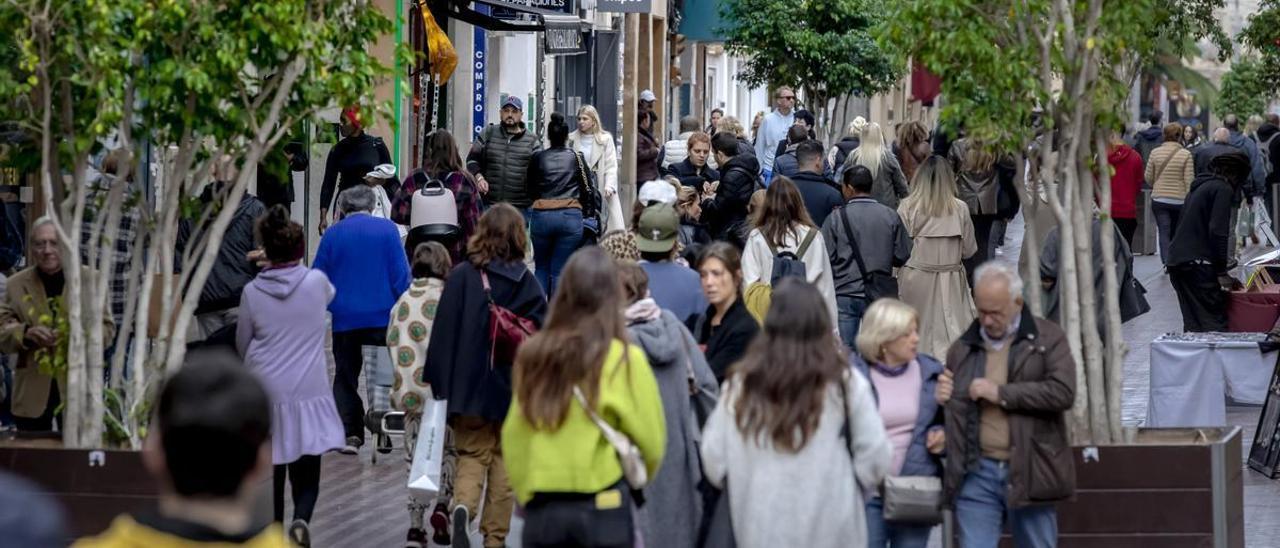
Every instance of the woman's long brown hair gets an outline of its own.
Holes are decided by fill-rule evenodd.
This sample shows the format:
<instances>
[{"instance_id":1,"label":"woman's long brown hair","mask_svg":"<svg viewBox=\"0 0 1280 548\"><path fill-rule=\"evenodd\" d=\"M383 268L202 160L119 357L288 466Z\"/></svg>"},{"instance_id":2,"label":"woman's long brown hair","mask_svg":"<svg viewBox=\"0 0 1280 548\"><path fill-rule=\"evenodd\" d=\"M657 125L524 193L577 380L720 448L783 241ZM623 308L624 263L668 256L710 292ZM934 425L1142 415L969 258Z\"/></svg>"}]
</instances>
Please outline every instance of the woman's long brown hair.
<instances>
[{"instance_id":1,"label":"woman's long brown hair","mask_svg":"<svg viewBox=\"0 0 1280 548\"><path fill-rule=\"evenodd\" d=\"M597 404L601 374L605 357L614 339L625 343L628 339L622 312L625 307L618 270L611 258L600 247L592 246L577 251L563 268L544 328L523 344L517 354L514 369L514 387L521 413L535 429L555 430L563 424L573 400L572 390L575 385L581 388L593 410ZM623 352L624 368L629 367Z\"/></svg>"},{"instance_id":2,"label":"woman's long brown hair","mask_svg":"<svg viewBox=\"0 0 1280 548\"><path fill-rule=\"evenodd\" d=\"M526 235L524 218L520 212L508 204L500 203L488 209L478 220L474 233L467 243L467 257L475 267L487 267L491 261L508 262L523 261L526 253Z\"/></svg>"},{"instance_id":3,"label":"woman's long brown hair","mask_svg":"<svg viewBox=\"0 0 1280 548\"><path fill-rule=\"evenodd\" d=\"M742 359L732 367L730 375L738 381L739 394L735 407L736 425L743 435L761 445L766 438L781 451L795 453L803 449L819 426L828 389L834 383L842 383L849 368L843 348L832 333L832 324L821 294L815 287L799 279L787 278L775 287L763 328Z\"/></svg>"},{"instance_id":4,"label":"woman's long brown hair","mask_svg":"<svg viewBox=\"0 0 1280 548\"><path fill-rule=\"evenodd\" d=\"M786 238L790 233L799 237L798 225L806 226L812 229L817 229L804 205L803 199L794 183L786 176L776 176L766 191L763 206L755 215L756 225L766 240L775 247L780 249L786 246Z\"/></svg>"}]
</instances>

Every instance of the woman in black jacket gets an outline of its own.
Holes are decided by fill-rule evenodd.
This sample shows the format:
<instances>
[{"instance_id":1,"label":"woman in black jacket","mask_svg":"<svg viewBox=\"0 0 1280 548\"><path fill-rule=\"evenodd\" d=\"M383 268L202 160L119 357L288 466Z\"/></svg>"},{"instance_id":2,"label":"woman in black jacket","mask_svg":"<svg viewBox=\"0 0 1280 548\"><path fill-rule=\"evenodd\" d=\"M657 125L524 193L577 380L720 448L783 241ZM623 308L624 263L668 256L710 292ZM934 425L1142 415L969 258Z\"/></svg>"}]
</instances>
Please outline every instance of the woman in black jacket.
<instances>
[{"instance_id":1,"label":"woman in black jacket","mask_svg":"<svg viewBox=\"0 0 1280 548\"><path fill-rule=\"evenodd\" d=\"M525 268L526 238L523 215L509 204L497 204L482 215L468 246L468 260L457 266L448 277L439 303L426 357L425 379L431 386L435 397L448 400L449 425L458 454L451 514L454 518L454 530L464 532L471 518L479 510L484 493L484 514L480 527L488 545L501 544L505 538L513 506L513 498L507 481L499 443L501 427L512 399L511 363L494 362L491 355L489 295L494 303L541 327L547 308L544 293L532 274Z\"/></svg>"},{"instance_id":2,"label":"woman in black jacket","mask_svg":"<svg viewBox=\"0 0 1280 548\"><path fill-rule=\"evenodd\" d=\"M584 184L585 166L576 152L566 147L569 128L562 114L553 112L546 128L550 147L536 154L529 165L527 181L533 202L530 213L536 277L548 296L554 294L556 279L571 255L581 246L583 239L583 215L580 192Z\"/></svg>"},{"instance_id":3,"label":"woman in black jacket","mask_svg":"<svg viewBox=\"0 0 1280 548\"><path fill-rule=\"evenodd\" d=\"M717 242L707 247L699 258L698 267L704 292L710 305L704 315L698 319L694 334L705 353L707 361L716 377L717 382L723 382L731 365L741 359L759 331L759 324L750 314L742 300L741 289L742 277L740 252L733 245L725 242Z\"/></svg>"}]
</instances>

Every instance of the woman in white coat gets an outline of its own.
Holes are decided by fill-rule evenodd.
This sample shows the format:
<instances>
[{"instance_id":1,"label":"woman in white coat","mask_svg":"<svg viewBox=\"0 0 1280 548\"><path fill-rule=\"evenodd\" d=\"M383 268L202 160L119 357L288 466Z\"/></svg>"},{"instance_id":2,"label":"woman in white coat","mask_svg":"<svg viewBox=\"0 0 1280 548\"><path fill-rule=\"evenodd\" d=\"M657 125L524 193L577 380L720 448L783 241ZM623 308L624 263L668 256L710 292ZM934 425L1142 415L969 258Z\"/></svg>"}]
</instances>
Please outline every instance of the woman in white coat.
<instances>
[{"instance_id":1,"label":"woman in white coat","mask_svg":"<svg viewBox=\"0 0 1280 548\"><path fill-rule=\"evenodd\" d=\"M626 228L618 192L618 158L613 136L602 128L598 112L593 106L584 105L577 112L578 129L569 134L567 147L582 154L587 166L595 175L595 180L603 200L602 214L605 227L601 234Z\"/></svg>"},{"instance_id":2,"label":"woman in white coat","mask_svg":"<svg viewBox=\"0 0 1280 548\"><path fill-rule=\"evenodd\" d=\"M825 241L818 228L811 219L798 189L790 179L784 176L776 176L770 186L765 192L763 205L750 218L753 228L748 236L742 259L743 283L749 294L754 283L770 284L773 278L774 256L788 251L804 264L806 280L817 288L823 297L833 326L837 319L833 276Z\"/></svg>"}]
</instances>

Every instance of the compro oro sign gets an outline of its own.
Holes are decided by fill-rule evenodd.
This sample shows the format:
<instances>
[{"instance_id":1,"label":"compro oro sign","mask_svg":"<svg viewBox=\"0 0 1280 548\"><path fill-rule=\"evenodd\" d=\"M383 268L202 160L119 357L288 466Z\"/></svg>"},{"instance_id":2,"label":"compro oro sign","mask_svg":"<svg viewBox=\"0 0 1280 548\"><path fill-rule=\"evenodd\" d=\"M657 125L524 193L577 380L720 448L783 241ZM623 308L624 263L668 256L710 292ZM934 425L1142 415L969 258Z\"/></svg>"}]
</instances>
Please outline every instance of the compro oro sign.
<instances>
[{"instance_id":1,"label":"compro oro sign","mask_svg":"<svg viewBox=\"0 0 1280 548\"><path fill-rule=\"evenodd\" d=\"M628 13L650 13L652 9L652 0L597 0L597 5L596 9L601 12Z\"/></svg>"},{"instance_id":2,"label":"compro oro sign","mask_svg":"<svg viewBox=\"0 0 1280 548\"><path fill-rule=\"evenodd\" d=\"M543 14L542 18L544 27L545 53L551 55L569 55L582 53L586 52L581 22L577 16L555 16Z\"/></svg>"}]
</instances>

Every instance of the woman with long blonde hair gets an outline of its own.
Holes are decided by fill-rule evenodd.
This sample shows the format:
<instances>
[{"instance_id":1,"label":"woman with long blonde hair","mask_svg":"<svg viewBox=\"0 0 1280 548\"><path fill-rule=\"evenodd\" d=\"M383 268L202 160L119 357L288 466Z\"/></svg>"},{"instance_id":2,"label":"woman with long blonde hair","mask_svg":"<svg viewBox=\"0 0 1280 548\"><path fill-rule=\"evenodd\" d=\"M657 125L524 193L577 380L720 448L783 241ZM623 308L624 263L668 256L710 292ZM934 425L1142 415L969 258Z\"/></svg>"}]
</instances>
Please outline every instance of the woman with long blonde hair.
<instances>
[{"instance_id":1,"label":"woman with long blonde hair","mask_svg":"<svg viewBox=\"0 0 1280 548\"><path fill-rule=\"evenodd\" d=\"M907 197L909 192L902 169L897 160L889 150L886 144L881 126L873 121L864 128L859 147L851 152L847 157L844 170L853 165L865 166L873 176L872 198L889 207L896 209L901 199Z\"/></svg>"},{"instance_id":2,"label":"woman with long blonde hair","mask_svg":"<svg viewBox=\"0 0 1280 548\"><path fill-rule=\"evenodd\" d=\"M946 160L936 156L929 158L920 166L912 183L911 193L899 206L899 213L913 241L911 257L898 275L901 300L919 311L920 352L932 355L944 355L950 343L961 335L975 316L975 309L970 294L963 260L976 253L977 243L968 207L956 195L956 180Z\"/></svg>"},{"instance_id":3,"label":"woman with long blonde hair","mask_svg":"<svg viewBox=\"0 0 1280 548\"><path fill-rule=\"evenodd\" d=\"M577 128L569 134L567 146L582 155L588 169L595 174L595 182L605 203L603 209L605 227L603 232L624 229L624 221L618 191L618 159L613 136L603 129L598 111L592 105L584 105L577 110Z\"/></svg>"}]
</instances>

